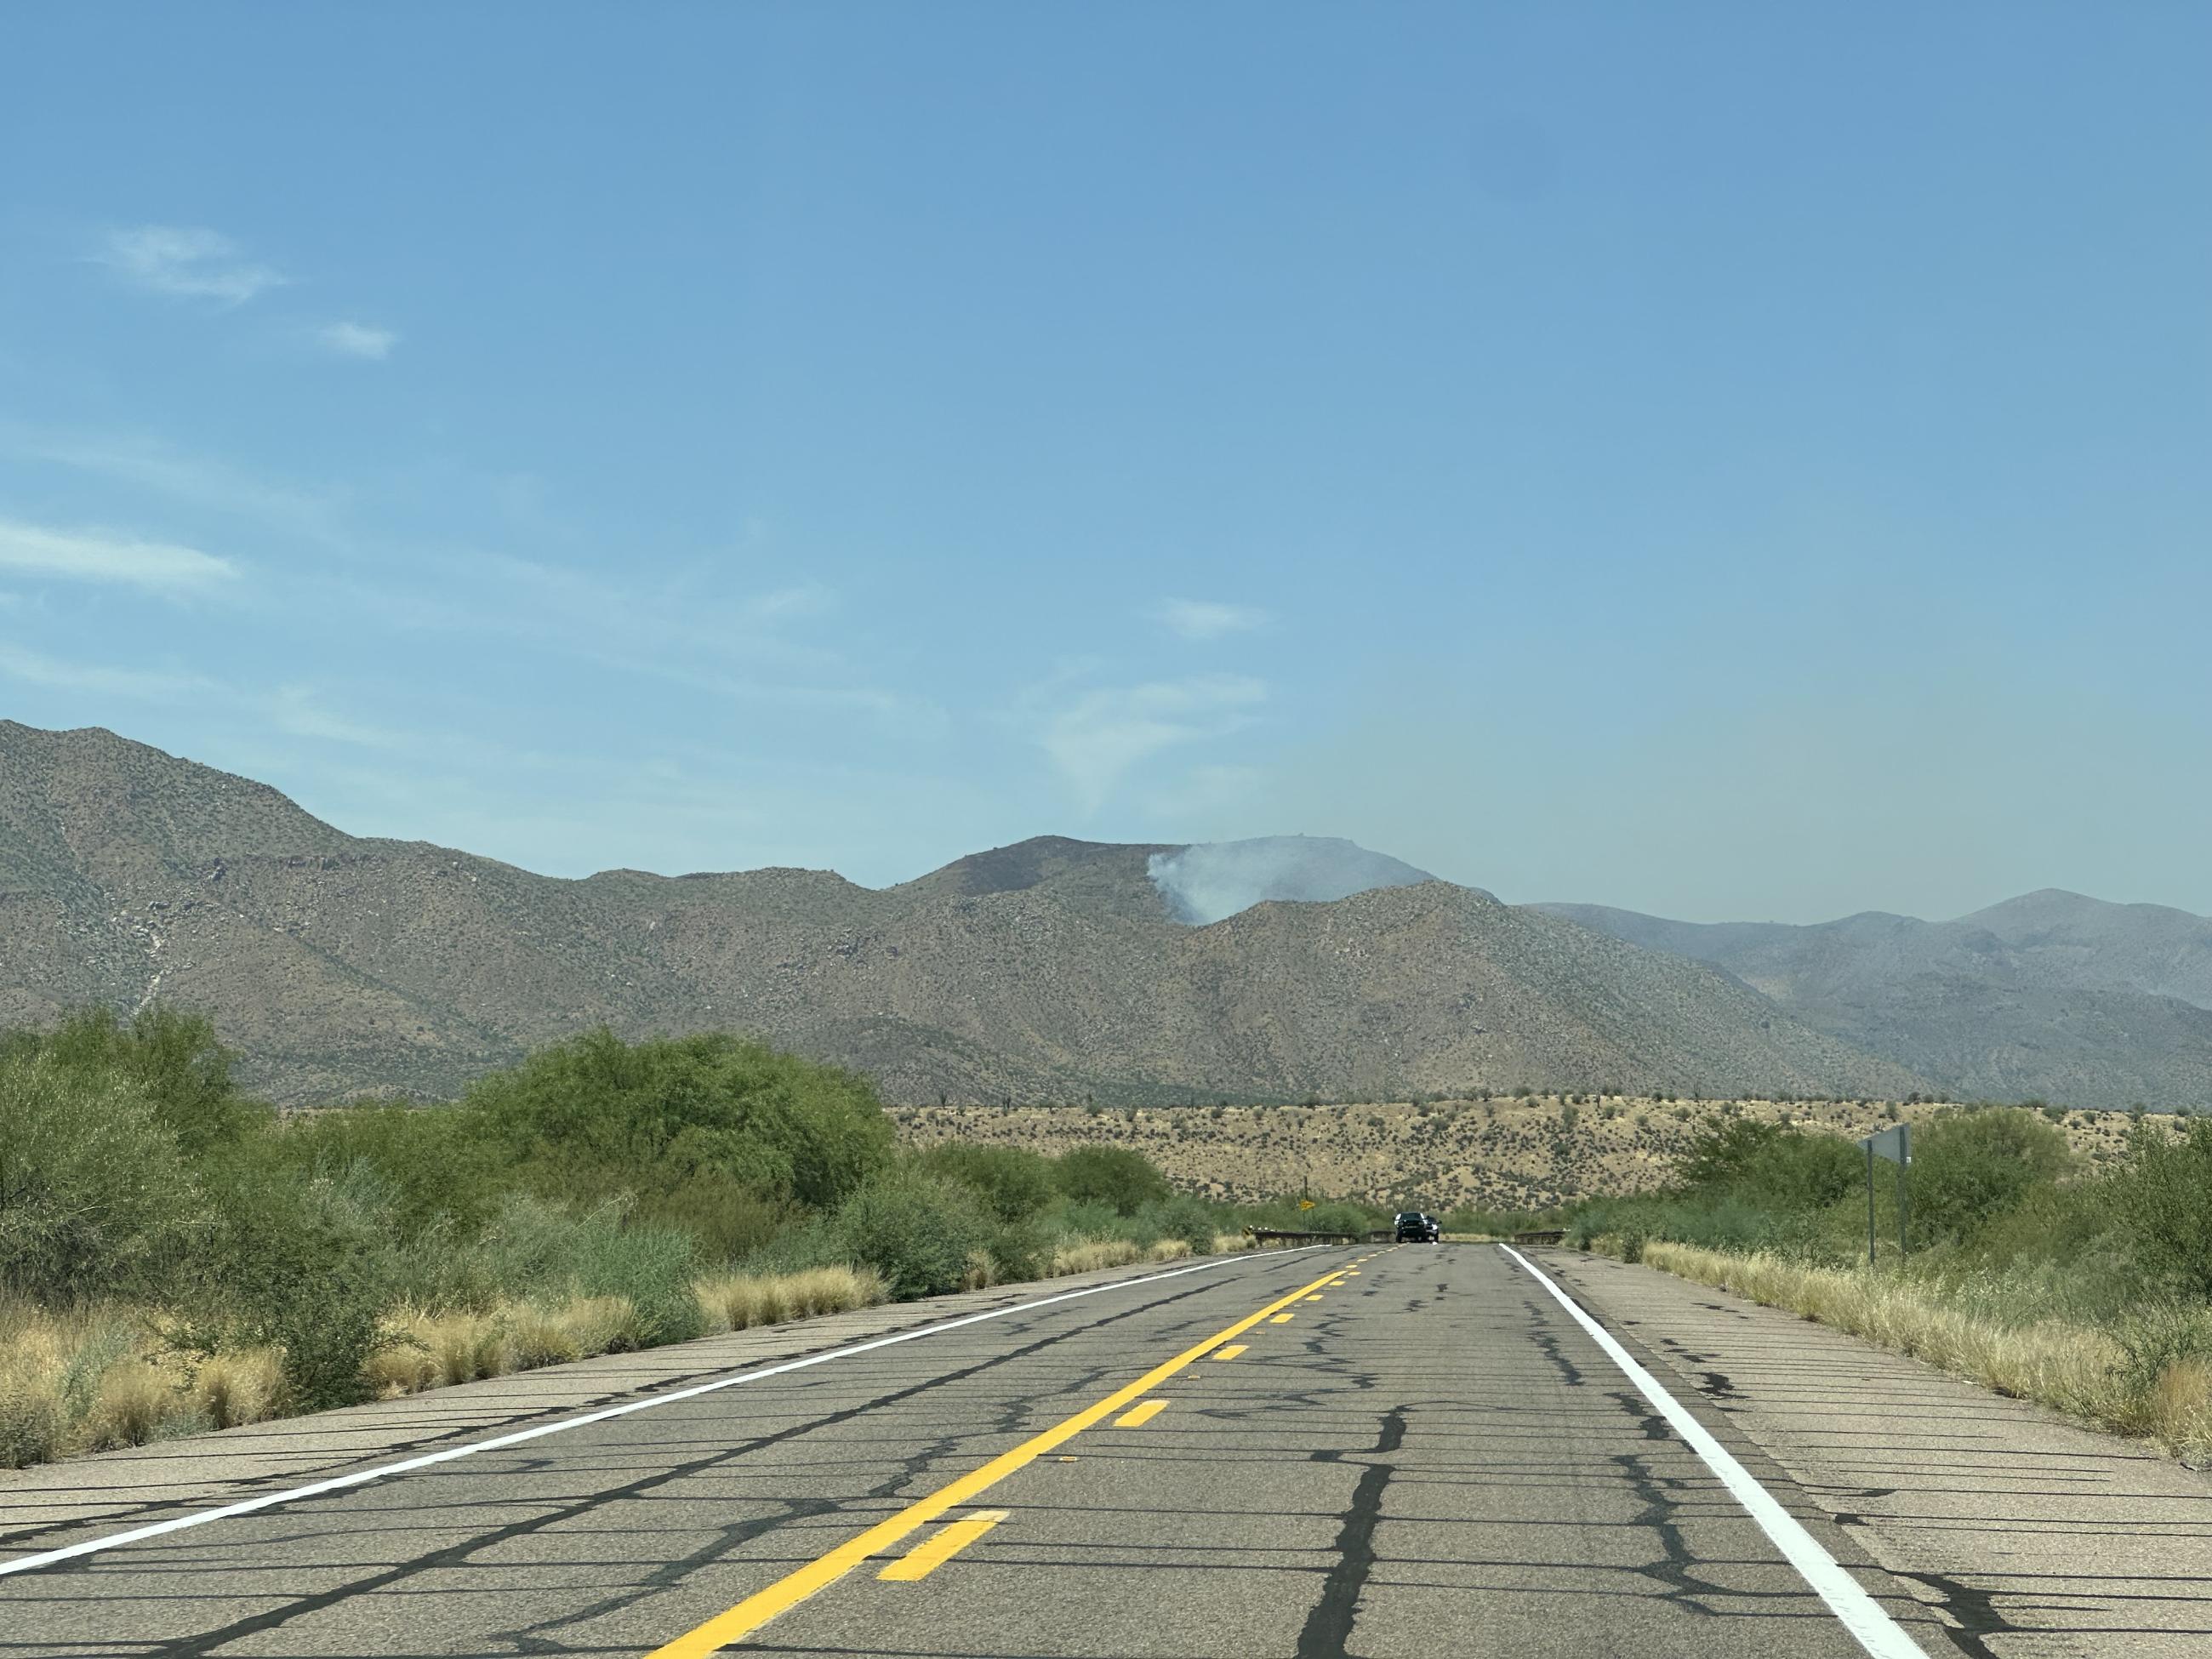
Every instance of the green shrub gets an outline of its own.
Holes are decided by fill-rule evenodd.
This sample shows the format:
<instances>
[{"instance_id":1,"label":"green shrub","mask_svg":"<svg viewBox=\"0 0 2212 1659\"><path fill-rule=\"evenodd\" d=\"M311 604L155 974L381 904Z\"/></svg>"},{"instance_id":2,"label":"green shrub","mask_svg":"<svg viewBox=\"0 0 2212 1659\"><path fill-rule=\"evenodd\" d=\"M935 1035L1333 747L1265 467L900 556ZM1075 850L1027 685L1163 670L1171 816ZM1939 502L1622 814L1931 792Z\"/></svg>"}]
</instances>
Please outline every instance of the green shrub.
<instances>
[{"instance_id":1,"label":"green shrub","mask_svg":"<svg viewBox=\"0 0 2212 1659\"><path fill-rule=\"evenodd\" d=\"M166 1273L204 1211L198 1184L141 1083L112 1069L66 1061L25 1044L0 1057L0 1285L50 1304L92 1293L140 1292Z\"/></svg>"},{"instance_id":2,"label":"green shrub","mask_svg":"<svg viewBox=\"0 0 2212 1659\"><path fill-rule=\"evenodd\" d=\"M1165 1179L1150 1161L1132 1149L1109 1146L1087 1146L1071 1150L1057 1159L1053 1174L1060 1191L1073 1201L1108 1203L1121 1216L1132 1216L1147 1203L1165 1201L1171 1192Z\"/></svg>"},{"instance_id":3,"label":"green shrub","mask_svg":"<svg viewBox=\"0 0 2212 1659\"><path fill-rule=\"evenodd\" d=\"M1682 1185L1692 1190L1731 1194L1742 1202L1784 1209L1817 1209L1848 1195L1863 1178L1863 1154L1850 1143L1831 1135L1814 1133L1753 1119L1736 1118L1709 1126L1697 1134L1676 1166Z\"/></svg>"},{"instance_id":4,"label":"green shrub","mask_svg":"<svg viewBox=\"0 0 2212 1659\"><path fill-rule=\"evenodd\" d=\"M1044 1218L1048 1230L1060 1235L1081 1238L1133 1237L1131 1218L1123 1217L1110 1203L1061 1200Z\"/></svg>"},{"instance_id":5,"label":"green shrub","mask_svg":"<svg viewBox=\"0 0 2212 1659\"><path fill-rule=\"evenodd\" d=\"M802 1220L807 1212L793 1200L762 1194L732 1175L713 1170L695 1170L668 1191L647 1194L639 1200L638 1219L687 1232L696 1240L702 1260L725 1264L744 1260L766 1245L782 1231Z\"/></svg>"},{"instance_id":6,"label":"green shrub","mask_svg":"<svg viewBox=\"0 0 2212 1659\"><path fill-rule=\"evenodd\" d=\"M479 1080L465 1097L507 1157L527 1166L534 1185L547 1194L593 1197L606 1192L611 1171L627 1186L672 1186L701 1171L718 1171L755 1192L816 1206L834 1206L889 1160L893 1133L868 1083L854 1074L720 1033L627 1044L602 1030L542 1050L516 1066Z\"/></svg>"},{"instance_id":7,"label":"green shrub","mask_svg":"<svg viewBox=\"0 0 2212 1659\"><path fill-rule=\"evenodd\" d=\"M2130 1308L2111 1327L2127 1357L2124 1376L2130 1389L2148 1391L2168 1367L2181 1362L2212 1362L2212 1310L2198 1304L2172 1301L2153 1301Z\"/></svg>"},{"instance_id":8,"label":"green shrub","mask_svg":"<svg viewBox=\"0 0 2212 1659\"><path fill-rule=\"evenodd\" d=\"M437 1229L422 1237L432 1269L409 1286L414 1300L428 1306L464 1305L489 1307L501 1293L545 1304L575 1292L582 1234L594 1227L617 1228L630 1200L621 1196L609 1202L605 1216L528 1194L511 1194L503 1199L491 1221L473 1239L444 1238Z\"/></svg>"},{"instance_id":9,"label":"green shrub","mask_svg":"<svg viewBox=\"0 0 2212 1659\"><path fill-rule=\"evenodd\" d=\"M273 1121L270 1109L242 1099L232 1081L234 1056L217 1041L211 1024L203 1017L185 1015L157 1004L141 1009L126 1025L109 1008L92 1008L71 1016L51 1033L14 1031L0 1041L0 1056L30 1058L41 1054L58 1066L85 1079L116 1079L136 1085L184 1155L190 1158L237 1141Z\"/></svg>"},{"instance_id":10,"label":"green shrub","mask_svg":"<svg viewBox=\"0 0 2212 1659\"><path fill-rule=\"evenodd\" d=\"M917 1160L921 1169L968 1188L981 1195L1001 1224L1012 1224L1038 1215L1051 1201L1054 1193L1054 1166L1046 1158L1020 1148L947 1142L922 1152Z\"/></svg>"},{"instance_id":11,"label":"green shrub","mask_svg":"<svg viewBox=\"0 0 2212 1659\"><path fill-rule=\"evenodd\" d=\"M2000 1215L2018 1206L2032 1188L2054 1181L2070 1168L2071 1158L2063 1132L2027 1110L1996 1108L1938 1119L1914 1135L1909 1182L1915 1241L1965 1240Z\"/></svg>"},{"instance_id":12,"label":"green shrub","mask_svg":"<svg viewBox=\"0 0 2212 1659\"><path fill-rule=\"evenodd\" d=\"M1609 1235L1662 1240L1728 1250L1777 1249L1800 1254L1806 1249L1812 1216L1780 1213L1730 1195L1675 1196L1594 1200L1579 1207L1566 1223L1567 1243L1587 1249L1596 1237Z\"/></svg>"},{"instance_id":13,"label":"green shrub","mask_svg":"<svg viewBox=\"0 0 2212 1659\"><path fill-rule=\"evenodd\" d=\"M1959 1259L1983 1267L2004 1267L2016 1261L2057 1258L2080 1259L2107 1249L2113 1242L2114 1211L2110 1191L2099 1182L2059 1184L2044 1182L2027 1188L2014 1206L1988 1218L1969 1237L1957 1241ZM1863 1228L1863 1208L1859 1208L1859 1225Z\"/></svg>"},{"instance_id":14,"label":"green shrub","mask_svg":"<svg viewBox=\"0 0 2212 1659\"><path fill-rule=\"evenodd\" d=\"M2144 1269L2154 1278L2200 1301L2212 1300L2212 1117L2195 1115L2179 1123L2177 1133L2141 1119L2130 1131L2125 1162L2108 1177L2113 1206Z\"/></svg>"},{"instance_id":15,"label":"green shrub","mask_svg":"<svg viewBox=\"0 0 2212 1659\"><path fill-rule=\"evenodd\" d=\"M1143 1243L1149 1243L1174 1238L1188 1243L1195 1253L1210 1252L1221 1219L1214 1207L1193 1196L1178 1194L1163 1202L1147 1205L1132 1218Z\"/></svg>"},{"instance_id":16,"label":"green shrub","mask_svg":"<svg viewBox=\"0 0 2212 1659\"><path fill-rule=\"evenodd\" d=\"M448 1107L416 1107L385 1102L372 1102L302 1116L283 1125L276 1139L283 1159L306 1175L319 1169L360 1165L373 1169L388 1195L394 1225L412 1233L446 1218L466 1232L488 1222L511 1177L509 1161L487 1133L482 1115Z\"/></svg>"},{"instance_id":17,"label":"green shrub","mask_svg":"<svg viewBox=\"0 0 2212 1659\"><path fill-rule=\"evenodd\" d=\"M1024 1281L1045 1276L1052 1261L1053 1241L1032 1218L1000 1223L991 1232L984 1247L991 1259L1001 1282Z\"/></svg>"},{"instance_id":18,"label":"green shrub","mask_svg":"<svg viewBox=\"0 0 2212 1659\"><path fill-rule=\"evenodd\" d=\"M444 1253L452 1267L441 1294L413 1293L423 1303L489 1304L502 1294L550 1308L574 1297L627 1297L636 1313L632 1334L639 1345L686 1340L704 1329L691 1285L698 1266L697 1242L689 1232L640 1218L635 1201L623 1194L585 1211L527 1195L510 1195L481 1237Z\"/></svg>"},{"instance_id":19,"label":"green shrub","mask_svg":"<svg viewBox=\"0 0 2212 1659\"><path fill-rule=\"evenodd\" d=\"M693 1288L697 1263L696 1245L691 1235L672 1228L636 1224L593 1226L579 1232L573 1262L575 1286L581 1296L626 1297L635 1312L635 1343L640 1348L690 1340L704 1333L705 1322Z\"/></svg>"},{"instance_id":20,"label":"green shrub","mask_svg":"<svg viewBox=\"0 0 2212 1659\"><path fill-rule=\"evenodd\" d=\"M892 1167L869 1179L836 1212L833 1229L848 1260L874 1268L895 1300L937 1294L959 1288L968 1271L970 1254L987 1250L994 1231L988 1213L974 1193L912 1167Z\"/></svg>"},{"instance_id":21,"label":"green shrub","mask_svg":"<svg viewBox=\"0 0 2212 1659\"><path fill-rule=\"evenodd\" d=\"M1307 1231L1343 1232L1356 1235L1377 1229L1383 1224L1376 1213L1362 1206L1340 1200L1319 1203L1312 1211L1304 1212L1304 1219L1300 1224Z\"/></svg>"},{"instance_id":22,"label":"green shrub","mask_svg":"<svg viewBox=\"0 0 2212 1659\"><path fill-rule=\"evenodd\" d=\"M362 1365L380 1340L380 1317L393 1300L397 1283L383 1192L366 1164L319 1173L303 1182L283 1166L248 1164L233 1171L216 1194L217 1218L178 1340L206 1353L223 1346L276 1346L281 1349L284 1401L291 1411L309 1411L355 1403L367 1396Z\"/></svg>"}]
</instances>

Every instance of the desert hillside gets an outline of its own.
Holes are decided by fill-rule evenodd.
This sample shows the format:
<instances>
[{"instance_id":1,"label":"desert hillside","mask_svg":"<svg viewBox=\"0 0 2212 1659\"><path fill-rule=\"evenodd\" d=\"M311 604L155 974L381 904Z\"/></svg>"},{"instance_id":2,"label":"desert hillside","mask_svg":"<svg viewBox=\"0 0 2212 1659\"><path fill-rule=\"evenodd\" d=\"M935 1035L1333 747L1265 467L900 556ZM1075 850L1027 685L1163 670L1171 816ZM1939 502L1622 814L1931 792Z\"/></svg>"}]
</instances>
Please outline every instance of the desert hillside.
<instances>
[{"instance_id":1,"label":"desert hillside","mask_svg":"<svg viewBox=\"0 0 2212 1659\"><path fill-rule=\"evenodd\" d=\"M1257 1199L1310 1188L1314 1194L1441 1211L1458 1206L1544 1209L1595 1195L1643 1193L1665 1184L1674 1160L1703 1127L1729 1115L1805 1126L1855 1139L1899 1121L1921 1122L1945 1109L1940 1103L1688 1101L1577 1095L1314 1107L1169 1107L1092 1111L1079 1108L904 1109L896 1113L903 1138L922 1146L948 1140L1020 1146L1052 1155L1084 1144L1123 1145L1144 1152L1183 1189L1224 1199ZM2062 1125L2076 1152L2099 1163L2119 1150L2131 1121L2124 1112L2066 1112Z\"/></svg>"},{"instance_id":2,"label":"desert hillside","mask_svg":"<svg viewBox=\"0 0 2212 1659\"><path fill-rule=\"evenodd\" d=\"M267 788L98 730L53 732L0 721L0 1024L46 1021L88 1002L129 1010L156 999L207 1014L248 1060L250 1082L283 1103L325 1103L375 1091L443 1098L532 1048L602 1024L624 1035L731 1029L867 1072L891 1102L1249 1102L1528 1087L1898 1095L1924 1086L1917 1073L1800 1023L1728 973L1458 885L1344 843L1283 838L1196 849L1039 838L968 857L894 888L865 890L830 872L782 869L671 878L623 870L564 881L428 843L351 838Z\"/></svg>"},{"instance_id":3,"label":"desert hillside","mask_svg":"<svg viewBox=\"0 0 2212 1659\"><path fill-rule=\"evenodd\" d=\"M1946 922L1871 912L1816 925L1684 923L1595 905L1539 906L1631 943L1718 966L1812 1027L1908 1066L1943 1089L1970 1097L2015 1100L2032 1095L2085 1106L2212 1104L2212 919L2161 906L2113 903L2047 889Z\"/></svg>"}]
</instances>

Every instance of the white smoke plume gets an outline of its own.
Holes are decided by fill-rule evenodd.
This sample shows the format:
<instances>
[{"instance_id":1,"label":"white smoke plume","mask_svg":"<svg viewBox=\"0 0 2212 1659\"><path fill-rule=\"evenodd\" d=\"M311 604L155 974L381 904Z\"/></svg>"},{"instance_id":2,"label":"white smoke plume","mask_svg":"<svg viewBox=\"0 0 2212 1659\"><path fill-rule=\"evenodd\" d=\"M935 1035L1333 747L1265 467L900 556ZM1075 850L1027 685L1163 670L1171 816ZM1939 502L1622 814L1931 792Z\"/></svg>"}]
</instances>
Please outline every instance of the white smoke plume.
<instances>
[{"instance_id":1,"label":"white smoke plume","mask_svg":"<svg viewBox=\"0 0 2212 1659\"><path fill-rule=\"evenodd\" d=\"M1203 927L1265 901L1325 902L1381 887L1410 884L1436 879L1427 872L1343 839L1294 836L1194 845L1148 859L1147 873L1176 915L1185 922Z\"/></svg>"}]
</instances>

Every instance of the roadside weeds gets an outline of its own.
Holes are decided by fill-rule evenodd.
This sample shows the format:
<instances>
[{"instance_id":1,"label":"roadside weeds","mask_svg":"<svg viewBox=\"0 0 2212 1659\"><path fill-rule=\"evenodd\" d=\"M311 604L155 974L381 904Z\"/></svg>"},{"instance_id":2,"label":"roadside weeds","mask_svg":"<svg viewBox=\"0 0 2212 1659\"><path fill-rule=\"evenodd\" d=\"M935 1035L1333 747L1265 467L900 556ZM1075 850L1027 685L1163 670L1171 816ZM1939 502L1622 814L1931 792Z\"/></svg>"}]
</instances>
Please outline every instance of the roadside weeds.
<instances>
[{"instance_id":1,"label":"roadside weeds","mask_svg":"<svg viewBox=\"0 0 2212 1659\"><path fill-rule=\"evenodd\" d=\"M1805 1265L1768 1252L1739 1254L1650 1239L1639 1247L1643 1264L1841 1330L2014 1397L2046 1406L2105 1430L2151 1441L2195 1464L2212 1458L2212 1365L2196 1348L2203 1334L2192 1316L2179 1313L2144 1319L2115 1330L2063 1320L2004 1321L1978 1313L1942 1285L1900 1274ZM1592 1240L1596 1253L1628 1260L1631 1253L1618 1235Z\"/></svg>"},{"instance_id":2,"label":"roadside weeds","mask_svg":"<svg viewBox=\"0 0 2212 1659\"><path fill-rule=\"evenodd\" d=\"M23 1301L0 1301L0 1468L21 1468L94 1451L131 1446L294 1415L284 1406L281 1349L261 1347L201 1355L175 1348L161 1338L161 1310L126 1303L98 1304L57 1313ZM378 1400L653 1346L636 1308L626 1296L571 1296L554 1304L506 1299L483 1309L398 1306L380 1320L380 1341L362 1366L363 1394ZM787 1273L728 1273L698 1277L690 1287L711 1335L872 1307L889 1299L884 1279L867 1267L824 1266ZM1147 1248L1123 1239L1066 1241L1055 1248L1041 1279L1142 1263L1181 1261L1196 1254L1186 1240L1164 1239ZM966 1289L988 1288L1000 1282L986 1257L972 1266ZM1249 1238L1225 1233L1213 1239L1214 1255L1252 1248Z\"/></svg>"}]
</instances>

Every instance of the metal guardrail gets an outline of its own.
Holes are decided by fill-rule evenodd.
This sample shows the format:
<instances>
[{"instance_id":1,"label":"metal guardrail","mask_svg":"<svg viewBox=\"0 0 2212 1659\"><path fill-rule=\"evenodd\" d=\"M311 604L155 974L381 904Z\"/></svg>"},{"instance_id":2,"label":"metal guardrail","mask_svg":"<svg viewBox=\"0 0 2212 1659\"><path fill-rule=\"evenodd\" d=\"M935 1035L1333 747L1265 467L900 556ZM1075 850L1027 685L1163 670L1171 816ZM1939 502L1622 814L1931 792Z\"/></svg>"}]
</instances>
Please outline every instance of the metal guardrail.
<instances>
[{"instance_id":1,"label":"metal guardrail","mask_svg":"<svg viewBox=\"0 0 2212 1659\"><path fill-rule=\"evenodd\" d=\"M1357 1231L1309 1231L1247 1228L1246 1232L1262 1246L1272 1242L1294 1243L1334 1243L1390 1242L1395 1235L1389 1230Z\"/></svg>"},{"instance_id":2,"label":"metal guardrail","mask_svg":"<svg viewBox=\"0 0 2212 1659\"><path fill-rule=\"evenodd\" d=\"M1533 1231L1517 1233L1513 1236L1511 1242L1516 1244L1550 1245L1560 1243L1565 1237L1565 1229Z\"/></svg>"}]
</instances>

